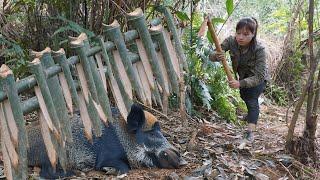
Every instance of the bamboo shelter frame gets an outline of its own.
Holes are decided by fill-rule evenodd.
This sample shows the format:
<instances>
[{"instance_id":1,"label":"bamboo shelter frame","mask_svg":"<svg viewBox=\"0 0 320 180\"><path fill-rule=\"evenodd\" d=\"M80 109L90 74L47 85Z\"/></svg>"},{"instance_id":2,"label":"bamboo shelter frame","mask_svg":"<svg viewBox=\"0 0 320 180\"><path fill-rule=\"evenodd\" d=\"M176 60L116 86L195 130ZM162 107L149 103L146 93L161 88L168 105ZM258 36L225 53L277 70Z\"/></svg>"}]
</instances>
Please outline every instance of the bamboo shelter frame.
<instances>
[{"instance_id":1,"label":"bamboo shelter frame","mask_svg":"<svg viewBox=\"0 0 320 180\"><path fill-rule=\"evenodd\" d=\"M69 37L70 48L78 55L67 58L64 50L52 51L49 47L40 52L32 52L33 61L29 63L29 69L32 75L15 82L14 75L9 68L3 65L0 70L0 111L1 143L4 156L6 175L8 179L27 179L27 149L28 145L24 115L36 111L39 117L40 124L43 129L42 134L44 138L47 152L51 155L50 162L54 167L59 161L63 169L66 169L66 159L65 142L72 142L71 126L68 120L73 114L75 108L80 109L80 114L85 127L85 133L88 140L92 141L92 133L99 137L102 132L99 123L100 119L105 124L114 122L111 111L109 96L111 94L115 100L121 114L125 119L135 98L149 106L153 104L160 106L166 114L168 106L168 96L173 93L181 94L181 85L183 68L185 64L185 57L181 48L181 43L176 30L175 23L168 9L161 7L169 29L163 28L160 17L150 22L153 27L149 29L142 10L138 9L127 16L132 29L124 33L120 32L120 26L115 22L109 25L104 25L105 29L104 36L110 40L105 41L103 36L94 37L91 41L98 45L92 47L86 35L82 33L77 37ZM27 99L22 101L19 94L34 89L36 96ZM134 47L140 51L131 51L126 45L133 42ZM115 60L119 57L124 69L122 72ZM126 83L131 84L133 96L128 91ZM121 74L125 74L130 78L127 82L122 78ZM120 54L115 58L114 51ZM107 93L108 89L113 93ZM73 74L76 69L77 75ZM170 36L172 34L172 43ZM142 54L144 58L142 63Z\"/></svg>"}]
</instances>

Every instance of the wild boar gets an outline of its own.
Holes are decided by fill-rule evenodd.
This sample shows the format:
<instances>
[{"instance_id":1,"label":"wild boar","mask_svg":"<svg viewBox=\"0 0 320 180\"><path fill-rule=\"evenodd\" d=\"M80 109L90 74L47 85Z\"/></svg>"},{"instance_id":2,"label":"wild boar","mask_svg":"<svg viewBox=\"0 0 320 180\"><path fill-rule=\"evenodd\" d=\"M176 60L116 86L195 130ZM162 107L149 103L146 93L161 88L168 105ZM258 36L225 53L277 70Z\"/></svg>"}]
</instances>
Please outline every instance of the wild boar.
<instances>
[{"instance_id":1,"label":"wild boar","mask_svg":"<svg viewBox=\"0 0 320 180\"><path fill-rule=\"evenodd\" d=\"M141 106L133 104L126 121L120 117L118 109L112 107L112 111L115 122L109 123L106 127L102 122L103 132L101 137L94 137L91 144L84 135L84 128L78 112L71 120L73 143L66 143L67 157L67 172L64 172L61 167L53 168L50 163L41 134L39 127L35 127L28 129L29 146L28 153L28 160L29 166L36 166L41 167L40 176L44 178L56 178L70 176L74 170L86 171L91 170L101 170L111 167L117 169L121 173L125 173L134 168L145 167L172 168L178 168L186 163L177 150L167 140L162 134L159 123L154 115L148 112L143 110Z\"/></svg>"}]
</instances>

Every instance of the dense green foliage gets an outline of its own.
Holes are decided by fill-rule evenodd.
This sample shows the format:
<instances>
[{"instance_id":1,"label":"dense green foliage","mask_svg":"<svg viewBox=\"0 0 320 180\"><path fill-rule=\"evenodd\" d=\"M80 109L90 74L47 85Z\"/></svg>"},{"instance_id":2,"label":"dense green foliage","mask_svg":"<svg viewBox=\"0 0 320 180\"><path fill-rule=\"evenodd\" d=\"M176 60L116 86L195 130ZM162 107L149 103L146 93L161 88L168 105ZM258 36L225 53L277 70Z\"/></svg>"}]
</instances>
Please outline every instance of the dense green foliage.
<instances>
[{"instance_id":1,"label":"dense green foliage","mask_svg":"<svg viewBox=\"0 0 320 180\"><path fill-rule=\"evenodd\" d=\"M83 31L90 37L102 33L102 23L108 24L117 19L122 26L123 31L127 30L125 14L140 6L146 13L148 20L156 17L157 13L153 8L160 4L170 8L177 18L182 27L184 48L188 57L189 73L186 77L186 83L193 107L203 106L206 110L216 110L222 118L232 121L236 120L238 109L243 112L245 108L243 101L240 99L238 90L229 89L224 72L219 63L213 63L208 60L205 49L212 49L212 38L208 36L199 44L197 33L202 22L205 14L212 14L214 23L218 32L222 32L229 35L233 33L235 23L241 18L247 16L252 16L257 18L260 24L259 35L281 42L288 30L288 23L292 15L294 5L298 0L241 0L237 1L229 0L220 0L216 1L202 0L191 1L169 0L141 0L129 1L117 0L111 1L105 0L101 1L93 0L82 1L78 0L63 1L59 0L50 1L42 0L19 0L15 1L4 1L11 4L4 10L5 3L0 11L0 60L4 59L13 70L17 77L24 77L27 73L26 62L30 60L29 53L30 49L39 51L48 46L55 50L63 46L68 54L67 37L76 35ZM290 82L294 82L290 89L285 89L280 85L271 83L267 89L266 95L280 105L286 105L291 97L288 92L298 93L303 80L303 73L309 62L305 62L300 58L305 57L305 52L299 50L302 41L307 38L307 3L305 3L299 15L298 22L298 29L294 35L293 43L295 48L289 59L292 65L288 72ZM316 1L314 30L318 30L320 26L319 12L320 2ZM172 97L170 102L178 106L176 98ZM320 39L318 34L314 40Z\"/></svg>"},{"instance_id":2,"label":"dense green foliage","mask_svg":"<svg viewBox=\"0 0 320 180\"><path fill-rule=\"evenodd\" d=\"M190 85L190 92L192 100L193 105L198 106L203 106L207 110L213 110L217 111L220 116L228 121L235 122L237 118L236 110L239 109L244 112L245 106L239 95L238 90L234 90L229 88L224 70L219 62L211 62L208 58L207 50L214 49L211 42L212 40L206 37L202 38L197 38L197 33L203 20L203 14L199 13L193 13L193 18L192 29L187 27L183 41L185 46L184 47L188 56L189 72L189 76L186 83ZM216 20L216 24L220 21Z\"/></svg>"}]
</instances>

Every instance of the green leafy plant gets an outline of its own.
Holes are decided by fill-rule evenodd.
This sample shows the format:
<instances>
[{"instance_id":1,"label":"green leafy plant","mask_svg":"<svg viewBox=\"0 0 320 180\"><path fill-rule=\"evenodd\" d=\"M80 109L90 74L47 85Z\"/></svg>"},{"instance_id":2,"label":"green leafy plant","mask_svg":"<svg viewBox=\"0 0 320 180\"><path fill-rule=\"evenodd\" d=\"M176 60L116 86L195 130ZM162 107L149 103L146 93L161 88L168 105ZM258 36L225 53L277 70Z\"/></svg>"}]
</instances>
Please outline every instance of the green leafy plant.
<instances>
[{"instance_id":1,"label":"green leafy plant","mask_svg":"<svg viewBox=\"0 0 320 180\"><path fill-rule=\"evenodd\" d=\"M5 62L12 70L16 77L23 77L27 72L27 62L26 60L28 56L27 57L27 52L16 42L12 40L11 41L7 39L0 34L0 46L6 47L2 49L0 49L0 57L4 57L5 61Z\"/></svg>"},{"instance_id":2,"label":"green leafy plant","mask_svg":"<svg viewBox=\"0 0 320 180\"><path fill-rule=\"evenodd\" d=\"M272 83L271 83L267 86L266 90L266 94L265 92L266 97L270 98L270 99L274 100L275 103L281 106L284 106L288 104L288 99L289 101L288 95L285 88L283 87L277 86L276 84Z\"/></svg>"}]
</instances>

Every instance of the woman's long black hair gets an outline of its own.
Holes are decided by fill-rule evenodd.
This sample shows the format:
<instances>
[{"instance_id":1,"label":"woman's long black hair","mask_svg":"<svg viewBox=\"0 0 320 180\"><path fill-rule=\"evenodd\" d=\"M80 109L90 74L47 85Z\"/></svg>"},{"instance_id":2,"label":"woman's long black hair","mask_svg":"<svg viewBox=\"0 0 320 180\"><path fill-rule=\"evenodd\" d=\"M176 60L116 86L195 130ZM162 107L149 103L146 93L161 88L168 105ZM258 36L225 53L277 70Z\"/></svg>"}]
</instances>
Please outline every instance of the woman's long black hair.
<instances>
[{"instance_id":1,"label":"woman's long black hair","mask_svg":"<svg viewBox=\"0 0 320 180\"><path fill-rule=\"evenodd\" d=\"M258 23L256 19L252 17L248 17L240 19L236 26L236 31L237 31L244 28L248 30L254 34L254 35L251 41L249 46L249 50L253 51L256 47L257 43L257 39L256 37L257 35Z\"/></svg>"}]
</instances>

